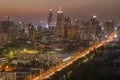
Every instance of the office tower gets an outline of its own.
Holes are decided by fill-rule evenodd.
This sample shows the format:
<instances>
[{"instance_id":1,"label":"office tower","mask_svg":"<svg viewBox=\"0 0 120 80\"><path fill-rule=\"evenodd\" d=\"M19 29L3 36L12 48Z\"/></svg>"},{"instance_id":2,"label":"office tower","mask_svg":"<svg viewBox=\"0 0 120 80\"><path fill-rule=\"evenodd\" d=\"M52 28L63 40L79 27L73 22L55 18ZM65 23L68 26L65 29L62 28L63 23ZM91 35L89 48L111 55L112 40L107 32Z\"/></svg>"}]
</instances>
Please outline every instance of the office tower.
<instances>
[{"instance_id":1,"label":"office tower","mask_svg":"<svg viewBox=\"0 0 120 80\"><path fill-rule=\"evenodd\" d=\"M98 22L97 16L92 16L90 22L91 20L92 25L96 25Z\"/></svg>"},{"instance_id":2,"label":"office tower","mask_svg":"<svg viewBox=\"0 0 120 80\"><path fill-rule=\"evenodd\" d=\"M114 21L112 20L108 20L103 22L104 26L105 29L107 34L111 33L114 29Z\"/></svg>"},{"instance_id":3,"label":"office tower","mask_svg":"<svg viewBox=\"0 0 120 80\"><path fill-rule=\"evenodd\" d=\"M1 21L1 28L0 32L4 33L5 34L10 36L5 39L11 39L12 40L13 29L14 25L15 27L14 22L10 21Z\"/></svg>"},{"instance_id":4,"label":"office tower","mask_svg":"<svg viewBox=\"0 0 120 80\"><path fill-rule=\"evenodd\" d=\"M14 26L14 23L10 21L1 21L1 31L5 33L8 33L9 34L11 27Z\"/></svg>"},{"instance_id":5,"label":"office tower","mask_svg":"<svg viewBox=\"0 0 120 80\"><path fill-rule=\"evenodd\" d=\"M26 27L23 21L22 23L21 20L17 25L18 31L18 35L19 33L18 37L21 38L28 38L26 36L27 34Z\"/></svg>"},{"instance_id":6,"label":"office tower","mask_svg":"<svg viewBox=\"0 0 120 80\"><path fill-rule=\"evenodd\" d=\"M80 23L79 25L80 21L79 22L78 18L75 18L73 22L74 22L74 26L75 34L74 38L78 40L80 39L80 28L79 30L80 26Z\"/></svg>"},{"instance_id":7,"label":"office tower","mask_svg":"<svg viewBox=\"0 0 120 80\"><path fill-rule=\"evenodd\" d=\"M71 21L70 26L68 29L68 38L72 40L75 39L75 32L74 23L75 22Z\"/></svg>"},{"instance_id":8,"label":"office tower","mask_svg":"<svg viewBox=\"0 0 120 80\"><path fill-rule=\"evenodd\" d=\"M49 13L48 20L48 26L49 28L53 27L53 14L52 9L49 9Z\"/></svg>"},{"instance_id":9,"label":"office tower","mask_svg":"<svg viewBox=\"0 0 120 80\"><path fill-rule=\"evenodd\" d=\"M74 19L74 23L75 35L75 39L80 40L87 40L87 36L86 31L85 22L80 20L77 18Z\"/></svg>"},{"instance_id":10,"label":"office tower","mask_svg":"<svg viewBox=\"0 0 120 80\"><path fill-rule=\"evenodd\" d=\"M63 10L62 12L61 7L59 7L59 10L57 12L57 28L58 32L57 30L58 36L61 40L62 39L64 38L64 21Z\"/></svg>"},{"instance_id":11,"label":"office tower","mask_svg":"<svg viewBox=\"0 0 120 80\"><path fill-rule=\"evenodd\" d=\"M49 9L48 24L49 32L50 36L49 36L51 40L52 38L52 36L56 34L55 30L56 32L55 27L53 20L53 14L52 9Z\"/></svg>"},{"instance_id":12,"label":"office tower","mask_svg":"<svg viewBox=\"0 0 120 80\"><path fill-rule=\"evenodd\" d=\"M0 35L0 45L3 45L7 43L9 39L8 40L9 35L5 33L1 32Z\"/></svg>"},{"instance_id":13,"label":"office tower","mask_svg":"<svg viewBox=\"0 0 120 80\"><path fill-rule=\"evenodd\" d=\"M99 29L99 21L97 17L96 16L92 16L90 20L86 23L87 34L88 34L91 40L96 40L97 38L97 34L98 36L97 32L98 34L97 29L98 27Z\"/></svg>"},{"instance_id":14,"label":"office tower","mask_svg":"<svg viewBox=\"0 0 120 80\"><path fill-rule=\"evenodd\" d=\"M29 22L28 27L28 36L29 40L34 40L34 27L31 22L30 24Z\"/></svg>"},{"instance_id":15,"label":"office tower","mask_svg":"<svg viewBox=\"0 0 120 80\"><path fill-rule=\"evenodd\" d=\"M6 20L4 21L0 21L0 41L1 43L0 44L4 44L2 45L6 44L9 40L12 40L12 35L14 32L13 31L14 23L12 21Z\"/></svg>"},{"instance_id":16,"label":"office tower","mask_svg":"<svg viewBox=\"0 0 120 80\"><path fill-rule=\"evenodd\" d=\"M74 28L73 23L70 19L69 17L65 17L64 22L64 39L70 40L74 38Z\"/></svg>"},{"instance_id":17,"label":"office tower","mask_svg":"<svg viewBox=\"0 0 120 80\"><path fill-rule=\"evenodd\" d=\"M70 21L69 17L65 17L64 22L64 39L67 39L68 37L68 28L70 25Z\"/></svg>"}]
</instances>

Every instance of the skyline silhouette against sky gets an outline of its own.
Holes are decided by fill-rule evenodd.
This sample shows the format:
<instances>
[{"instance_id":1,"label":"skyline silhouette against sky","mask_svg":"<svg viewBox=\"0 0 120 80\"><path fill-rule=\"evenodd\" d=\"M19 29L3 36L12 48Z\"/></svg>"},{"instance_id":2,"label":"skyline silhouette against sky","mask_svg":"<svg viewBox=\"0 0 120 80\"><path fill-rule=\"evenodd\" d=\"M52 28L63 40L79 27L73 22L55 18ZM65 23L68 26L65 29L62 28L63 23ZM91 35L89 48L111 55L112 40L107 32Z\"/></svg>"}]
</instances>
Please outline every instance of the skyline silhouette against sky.
<instances>
[{"instance_id":1,"label":"skyline silhouette against sky","mask_svg":"<svg viewBox=\"0 0 120 80\"><path fill-rule=\"evenodd\" d=\"M69 16L73 19L74 17L78 17L82 20L86 20L90 18L92 15L96 15L100 18L107 19L112 19L120 21L120 11L119 9L120 5L120 0L0 0L0 16L4 19L5 16L11 16L12 18L12 20L17 21L21 20L22 21L33 22L38 23L40 20L47 21L48 13L49 9L53 9L54 17L55 17L59 6L61 6L65 16Z\"/></svg>"}]
</instances>

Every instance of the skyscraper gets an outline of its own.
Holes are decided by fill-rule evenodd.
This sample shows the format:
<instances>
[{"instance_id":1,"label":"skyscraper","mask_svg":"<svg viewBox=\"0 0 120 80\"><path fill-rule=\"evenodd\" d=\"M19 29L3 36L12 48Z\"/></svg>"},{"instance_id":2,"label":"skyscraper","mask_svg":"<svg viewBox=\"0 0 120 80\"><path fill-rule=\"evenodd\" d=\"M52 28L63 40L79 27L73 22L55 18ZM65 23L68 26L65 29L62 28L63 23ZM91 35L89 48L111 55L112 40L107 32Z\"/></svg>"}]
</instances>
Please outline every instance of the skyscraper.
<instances>
[{"instance_id":1,"label":"skyscraper","mask_svg":"<svg viewBox=\"0 0 120 80\"><path fill-rule=\"evenodd\" d=\"M92 16L88 23L86 23L87 31L88 31L87 34L89 35L90 39L95 40L96 40L97 35L98 31L97 33L97 29L99 26L99 22L97 17L96 16Z\"/></svg>"},{"instance_id":2,"label":"skyscraper","mask_svg":"<svg viewBox=\"0 0 120 80\"><path fill-rule=\"evenodd\" d=\"M14 22L8 21L1 21L1 31L5 33L8 33L9 35L11 27L15 26L14 25Z\"/></svg>"},{"instance_id":3,"label":"skyscraper","mask_svg":"<svg viewBox=\"0 0 120 80\"><path fill-rule=\"evenodd\" d=\"M64 22L64 39L67 39L68 37L68 29L70 22L70 21L69 17L65 17Z\"/></svg>"},{"instance_id":4,"label":"skyscraper","mask_svg":"<svg viewBox=\"0 0 120 80\"><path fill-rule=\"evenodd\" d=\"M62 39L64 38L64 21L63 10L62 12L61 7L59 7L59 9L57 13L57 24L58 36L61 40Z\"/></svg>"},{"instance_id":5,"label":"skyscraper","mask_svg":"<svg viewBox=\"0 0 120 80\"><path fill-rule=\"evenodd\" d=\"M30 24L29 22L28 27L28 36L30 40L34 40L34 27L31 22Z\"/></svg>"},{"instance_id":6,"label":"skyscraper","mask_svg":"<svg viewBox=\"0 0 120 80\"><path fill-rule=\"evenodd\" d=\"M53 27L53 14L52 9L49 9L49 13L48 20L48 26L49 28Z\"/></svg>"},{"instance_id":7,"label":"skyscraper","mask_svg":"<svg viewBox=\"0 0 120 80\"><path fill-rule=\"evenodd\" d=\"M64 39L66 39L70 40L74 38L74 32L75 32L74 28L73 23L70 19L69 17L65 17L64 22Z\"/></svg>"},{"instance_id":8,"label":"skyscraper","mask_svg":"<svg viewBox=\"0 0 120 80\"><path fill-rule=\"evenodd\" d=\"M10 38L11 39L12 39L12 35L11 34L13 33L12 28L13 30L14 23L10 21L0 21L0 44L6 44Z\"/></svg>"},{"instance_id":9,"label":"skyscraper","mask_svg":"<svg viewBox=\"0 0 120 80\"><path fill-rule=\"evenodd\" d=\"M108 21L104 21L104 27L108 35L110 33L114 30L114 21L112 20L106 20Z\"/></svg>"},{"instance_id":10,"label":"skyscraper","mask_svg":"<svg viewBox=\"0 0 120 80\"><path fill-rule=\"evenodd\" d=\"M79 35L80 31L80 22L77 17L76 19L75 17L74 23L75 35L75 39L79 40L80 38L80 33Z\"/></svg>"},{"instance_id":11,"label":"skyscraper","mask_svg":"<svg viewBox=\"0 0 120 80\"><path fill-rule=\"evenodd\" d=\"M74 22L75 34L75 39L80 40L86 40L87 38L87 36L85 26L85 22L83 21L81 21L77 18L75 18Z\"/></svg>"},{"instance_id":12,"label":"skyscraper","mask_svg":"<svg viewBox=\"0 0 120 80\"><path fill-rule=\"evenodd\" d=\"M28 34L25 33L26 27L24 23L25 22L19 22L17 25L19 31L18 31L20 39L21 38L26 38L26 35Z\"/></svg>"}]
</instances>

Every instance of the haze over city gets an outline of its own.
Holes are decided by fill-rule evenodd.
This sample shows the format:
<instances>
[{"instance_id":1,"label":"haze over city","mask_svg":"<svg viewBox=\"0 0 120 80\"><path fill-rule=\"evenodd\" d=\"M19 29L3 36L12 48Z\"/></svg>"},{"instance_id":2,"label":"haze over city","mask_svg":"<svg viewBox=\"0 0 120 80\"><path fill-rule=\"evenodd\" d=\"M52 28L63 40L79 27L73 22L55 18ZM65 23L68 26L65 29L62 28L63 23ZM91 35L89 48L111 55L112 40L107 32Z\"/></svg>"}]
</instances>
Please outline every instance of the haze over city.
<instances>
[{"instance_id":1,"label":"haze over city","mask_svg":"<svg viewBox=\"0 0 120 80\"><path fill-rule=\"evenodd\" d=\"M120 22L120 0L0 0L0 80L120 80Z\"/></svg>"},{"instance_id":2,"label":"haze over city","mask_svg":"<svg viewBox=\"0 0 120 80\"><path fill-rule=\"evenodd\" d=\"M54 14L54 18L56 16L56 12L57 12L59 6L61 6L65 16L70 16L73 20L73 18L78 17L82 20L86 20L90 18L92 15L96 15L102 19L114 19L118 21L119 23L120 19L119 21L120 12L119 10L120 4L120 0L0 0L0 15L4 20L5 16L11 16L13 21L21 21L37 23L42 20L47 22L48 12L48 11L50 8L53 9Z\"/></svg>"}]
</instances>

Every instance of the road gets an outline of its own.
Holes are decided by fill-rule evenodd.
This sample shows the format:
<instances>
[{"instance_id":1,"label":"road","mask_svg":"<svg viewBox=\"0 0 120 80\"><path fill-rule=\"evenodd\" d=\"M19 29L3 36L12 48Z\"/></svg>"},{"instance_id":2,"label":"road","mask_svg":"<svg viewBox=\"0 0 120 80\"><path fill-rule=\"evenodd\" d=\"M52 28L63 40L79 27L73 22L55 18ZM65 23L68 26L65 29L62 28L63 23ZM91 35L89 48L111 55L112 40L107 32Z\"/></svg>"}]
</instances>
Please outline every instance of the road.
<instances>
[{"instance_id":1,"label":"road","mask_svg":"<svg viewBox=\"0 0 120 80\"><path fill-rule=\"evenodd\" d=\"M62 62L58 64L57 65L50 68L49 70L42 73L38 76L34 78L30 79L33 80L43 80L48 78L54 74L55 74L55 72L59 71L68 66L78 59L85 56L95 49L96 48L97 48L113 40L114 36L115 36L116 32L114 32L110 34L105 40L98 42L97 42L93 45L90 47L89 47L83 51L81 52L77 52L73 55L72 55L70 59L64 62Z\"/></svg>"}]
</instances>

